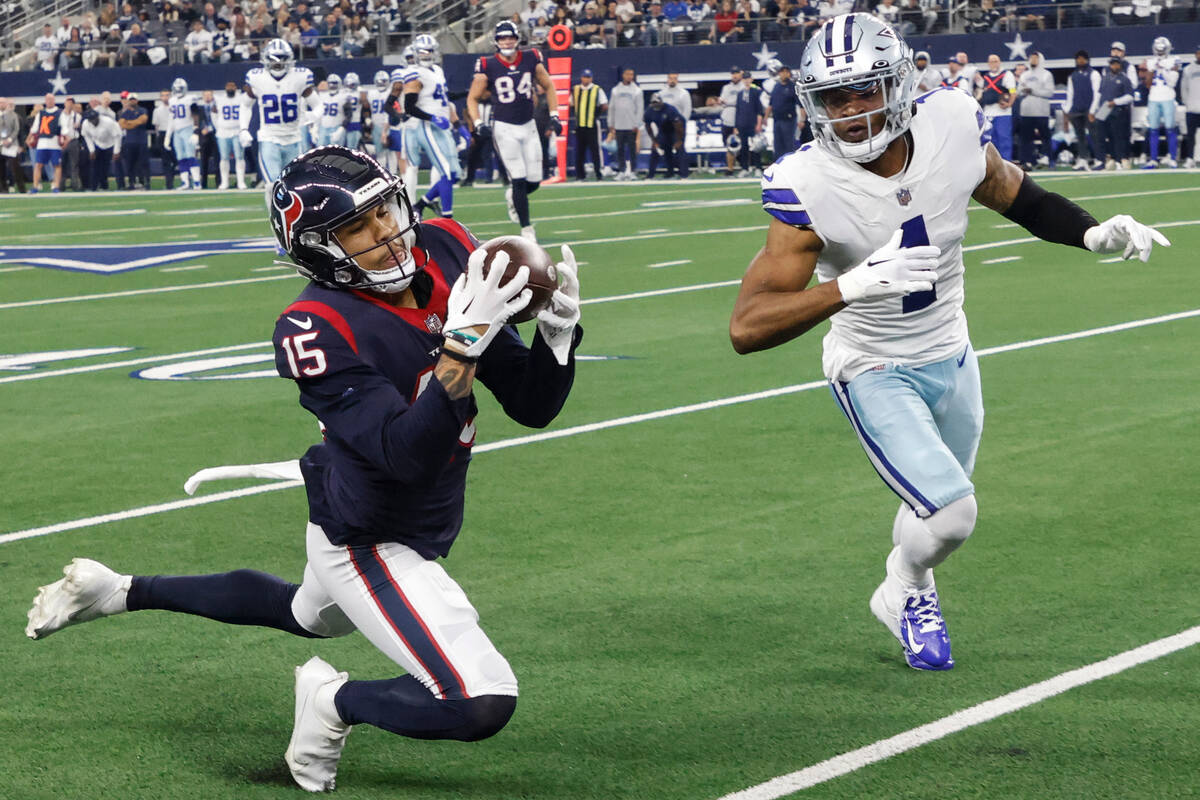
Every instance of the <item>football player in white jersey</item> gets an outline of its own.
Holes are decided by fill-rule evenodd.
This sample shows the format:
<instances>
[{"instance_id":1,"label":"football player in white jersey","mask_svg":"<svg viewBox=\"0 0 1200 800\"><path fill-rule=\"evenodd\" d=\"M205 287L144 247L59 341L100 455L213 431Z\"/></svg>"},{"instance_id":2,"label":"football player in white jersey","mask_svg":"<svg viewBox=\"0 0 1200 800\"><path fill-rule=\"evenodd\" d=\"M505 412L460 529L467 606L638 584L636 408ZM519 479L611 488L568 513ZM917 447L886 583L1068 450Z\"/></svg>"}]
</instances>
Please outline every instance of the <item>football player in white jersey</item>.
<instances>
[{"instance_id":1,"label":"football player in white jersey","mask_svg":"<svg viewBox=\"0 0 1200 800\"><path fill-rule=\"evenodd\" d=\"M387 71L379 70L374 75L372 88L362 93L364 102L369 110L371 123L372 140L376 159L394 174L401 174L387 145L388 139L389 121L387 107L392 101L392 79Z\"/></svg>"},{"instance_id":2,"label":"football player in white jersey","mask_svg":"<svg viewBox=\"0 0 1200 800\"><path fill-rule=\"evenodd\" d=\"M406 113L402 98L405 80L410 70L417 65L414 46L410 44L403 49L402 56L403 66L393 70L390 76L392 82L391 97L393 117L399 117L392 121L388 142L397 166L397 174L401 175L405 182L405 189L412 203L416 203L420 158L416 146L417 126L418 120Z\"/></svg>"},{"instance_id":3,"label":"football player in white jersey","mask_svg":"<svg viewBox=\"0 0 1200 800\"><path fill-rule=\"evenodd\" d=\"M824 341L823 368L838 403L879 475L903 501L895 518L884 579L871 598L870 609L901 644L908 664L916 669L945 670L954 665L932 570L971 535L978 510L970 478L984 420L979 375L964 316L962 244L972 197L1047 241L1148 259L1154 242L1169 244L1163 235L1123 214L1099 224L1074 202L1040 188L1014 164L1003 161L989 141L980 107L968 93L943 87L918 97L911 51L892 29L871 15L841 14L825 23L804 48L798 89L816 140L776 162L763 174L763 208L772 216L765 244L746 269L729 330L735 351L745 353L779 346L829 318L832 326ZM808 286L815 270L819 282Z\"/></svg>"},{"instance_id":4,"label":"football player in white jersey","mask_svg":"<svg viewBox=\"0 0 1200 800\"><path fill-rule=\"evenodd\" d=\"M237 188L246 190L244 149L239 140L242 114L249 115L251 111L247 104L245 95L238 91L235 81L226 82L224 93L216 96L213 117L220 160L220 182L217 189L228 189L230 175L229 160L232 155L235 164Z\"/></svg>"},{"instance_id":5,"label":"football player in white jersey","mask_svg":"<svg viewBox=\"0 0 1200 800\"><path fill-rule=\"evenodd\" d=\"M170 128L172 148L175 154L180 183L179 190L190 190L193 186L200 188L200 167L196 156L198 136L192 114L192 105L196 103L196 99L188 93L188 83L182 78L176 78L172 84L171 95L168 102L171 118Z\"/></svg>"},{"instance_id":6,"label":"football player in white jersey","mask_svg":"<svg viewBox=\"0 0 1200 800\"><path fill-rule=\"evenodd\" d=\"M436 40L430 34L419 34L413 42L416 64L407 68L403 80L404 113L413 121L409 152L409 171L415 171L424 153L431 165L430 189L413 206L419 215L427 208L440 203L440 216L453 217L453 187L458 178L458 156L450 126L458 122L456 110L449 101Z\"/></svg>"},{"instance_id":7,"label":"football player in white jersey","mask_svg":"<svg viewBox=\"0 0 1200 800\"><path fill-rule=\"evenodd\" d=\"M361 111L362 107L361 89L359 76L354 72L348 72L344 78L343 107L346 131L346 138L345 143L348 148L357 150L361 141L362 131Z\"/></svg>"},{"instance_id":8,"label":"football player in white jersey","mask_svg":"<svg viewBox=\"0 0 1200 800\"><path fill-rule=\"evenodd\" d=\"M313 74L305 67L296 66L291 46L283 39L273 39L263 49L262 67L251 69L247 74L244 90L249 98L256 101L259 115L258 144L259 167L264 181L266 200L270 204L270 188L286 164L300 155L302 138L301 134L302 114L307 108L307 100L313 93ZM251 114L246 113L241 120L239 136L244 147L249 147L254 141L249 131Z\"/></svg>"},{"instance_id":9,"label":"football player in white jersey","mask_svg":"<svg viewBox=\"0 0 1200 800\"><path fill-rule=\"evenodd\" d=\"M324 83L324 90L318 93L316 106L320 117L318 129L317 144L321 146L333 144L342 144L345 136L343 100L343 91L341 77L335 74L329 74Z\"/></svg>"},{"instance_id":10,"label":"football player in white jersey","mask_svg":"<svg viewBox=\"0 0 1200 800\"><path fill-rule=\"evenodd\" d=\"M1178 125L1176 119L1175 91L1180 77L1180 60L1171 54L1172 44L1166 36L1155 37L1152 46L1153 54L1144 65L1151 79L1147 101L1147 137L1150 158L1143 168L1153 169L1158 167L1159 141L1160 128L1166 128L1169 157L1164 164L1175 169L1178 165Z\"/></svg>"}]
</instances>

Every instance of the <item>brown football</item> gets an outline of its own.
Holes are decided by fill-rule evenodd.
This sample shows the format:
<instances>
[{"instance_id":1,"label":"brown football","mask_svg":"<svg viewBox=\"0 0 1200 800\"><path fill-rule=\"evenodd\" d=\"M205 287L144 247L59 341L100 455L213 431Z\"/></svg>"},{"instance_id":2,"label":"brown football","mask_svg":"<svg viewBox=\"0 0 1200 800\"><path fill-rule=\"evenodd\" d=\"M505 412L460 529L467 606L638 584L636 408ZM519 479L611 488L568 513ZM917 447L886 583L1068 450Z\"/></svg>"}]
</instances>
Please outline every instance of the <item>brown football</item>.
<instances>
[{"instance_id":1,"label":"brown football","mask_svg":"<svg viewBox=\"0 0 1200 800\"><path fill-rule=\"evenodd\" d=\"M509 323L517 323L531 320L543 309L549 305L553 293L558 287L558 276L553 260L547 252L536 244L521 236L509 235L490 239L481 245L489 254L484 263L484 275L488 273L495 253L502 251L508 254L509 260L502 282L508 281L522 265L529 268L528 288L532 290L533 295L529 304L510 319Z\"/></svg>"}]
</instances>

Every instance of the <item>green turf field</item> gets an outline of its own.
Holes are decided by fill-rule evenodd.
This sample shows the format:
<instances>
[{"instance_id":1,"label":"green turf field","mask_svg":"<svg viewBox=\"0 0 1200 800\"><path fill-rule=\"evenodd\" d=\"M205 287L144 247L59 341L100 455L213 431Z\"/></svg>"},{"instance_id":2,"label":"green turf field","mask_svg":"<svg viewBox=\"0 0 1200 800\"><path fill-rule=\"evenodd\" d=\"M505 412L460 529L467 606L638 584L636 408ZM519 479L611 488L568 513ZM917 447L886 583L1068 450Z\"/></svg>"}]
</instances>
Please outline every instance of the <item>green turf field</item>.
<instances>
[{"instance_id":1,"label":"green turf field","mask_svg":"<svg viewBox=\"0 0 1200 800\"><path fill-rule=\"evenodd\" d=\"M502 734L479 744L417 742L359 726L339 767L340 798L717 799L1197 625L1200 317L1182 317L1064 340L1054 337L1200 309L1200 177L1178 173L1045 178L1101 218L1124 212L1161 227L1175 244L1143 265L1038 242L991 211L973 209L967 243L967 309L983 375L987 423L975 477L981 516L973 538L937 572L958 666L950 673L915 673L866 605L881 576L897 500L876 477L826 388L819 386L736 403L684 407L820 381L820 328L774 351L737 357L728 343L727 324L739 278L766 228L755 182L549 185L531 199L542 243L571 242L582 263L584 355L623 358L580 362L572 398L549 430L572 434L487 449L527 433L483 396L464 529L446 566L468 592L488 633L516 670L523 689L516 716ZM12 355L110 347L113 351L35 365L0 361L0 405L6 424L0 471L0 662L6 666L0 717L0 798L298 798L282 758L292 724L292 668L316 653L355 678L391 678L396 668L359 636L321 642L164 613L143 613L84 625L34 643L22 634L30 598L74 556L88 556L133 573L199 573L253 566L298 581L303 569L304 492L293 488L76 527L61 524L185 499L182 482L201 466L294 459L318 436L291 383L281 380L136 380L131 372L212 357L267 356L275 317L302 288L266 251L203 256L108 276L0 263L0 353ZM1190 647L804 790L802 798L1168 798L1200 794L1195 755L1200 738L1199 651ZM259 192L0 197L0 247L196 242L270 236ZM459 191L455 214L481 238L512 232L498 186ZM5 536L50 526L68 529L26 538ZM252 484L206 484L202 496ZM263 359L228 371L271 369Z\"/></svg>"}]
</instances>

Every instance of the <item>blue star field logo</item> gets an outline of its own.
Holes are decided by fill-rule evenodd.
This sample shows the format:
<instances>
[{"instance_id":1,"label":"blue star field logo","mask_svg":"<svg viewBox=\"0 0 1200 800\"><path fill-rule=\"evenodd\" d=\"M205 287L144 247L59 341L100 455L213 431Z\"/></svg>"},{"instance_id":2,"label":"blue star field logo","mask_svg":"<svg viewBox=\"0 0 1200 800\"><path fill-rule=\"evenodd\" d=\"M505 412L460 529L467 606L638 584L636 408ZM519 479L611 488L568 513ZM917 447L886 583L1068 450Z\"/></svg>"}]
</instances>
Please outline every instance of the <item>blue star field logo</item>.
<instances>
[{"instance_id":1,"label":"blue star field logo","mask_svg":"<svg viewBox=\"0 0 1200 800\"><path fill-rule=\"evenodd\" d=\"M198 258L213 254L275 252L275 242L271 239L239 239L196 242L165 243L130 245L30 246L6 247L0 250L0 263L25 264L64 270L102 274L114 274Z\"/></svg>"}]
</instances>

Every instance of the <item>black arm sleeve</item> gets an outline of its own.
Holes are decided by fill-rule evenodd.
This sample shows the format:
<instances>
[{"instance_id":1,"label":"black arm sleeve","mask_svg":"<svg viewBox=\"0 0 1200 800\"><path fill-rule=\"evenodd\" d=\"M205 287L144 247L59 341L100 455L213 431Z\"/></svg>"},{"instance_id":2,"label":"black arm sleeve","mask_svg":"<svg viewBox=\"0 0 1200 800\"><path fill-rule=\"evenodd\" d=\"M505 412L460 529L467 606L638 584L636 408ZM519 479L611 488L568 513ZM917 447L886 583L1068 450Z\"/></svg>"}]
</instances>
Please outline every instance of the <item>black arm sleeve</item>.
<instances>
[{"instance_id":1,"label":"black arm sleeve","mask_svg":"<svg viewBox=\"0 0 1200 800\"><path fill-rule=\"evenodd\" d=\"M404 109L406 114L412 117L425 120L432 120L433 116L417 107L418 98L418 94L414 92L404 94Z\"/></svg>"},{"instance_id":2,"label":"black arm sleeve","mask_svg":"<svg viewBox=\"0 0 1200 800\"><path fill-rule=\"evenodd\" d=\"M564 405L573 383L575 368L574 352L582 338L582 327L576 324L567 366L559 366L552 352L539 333L535 333L532 346L527 349L514 328L508 325L492 342L481 358L477 378L492 392L510 418L527 427L544 428L555 418Z\"/></svg>"},{"instance_id":3,"label":"black arm sleeve","mask_svg":"<svg viewBox=\"0 0 1200 800\"><path fill-rule=\"evenodd\" d=\"M1098 223L1086 210L1059 194L1046 191L1026 175L1012 204L1002 215L1020 225L1039 238L1049 242L1070 245L1085 249L1084 232Z\"/></svg>"}]
</instances>

